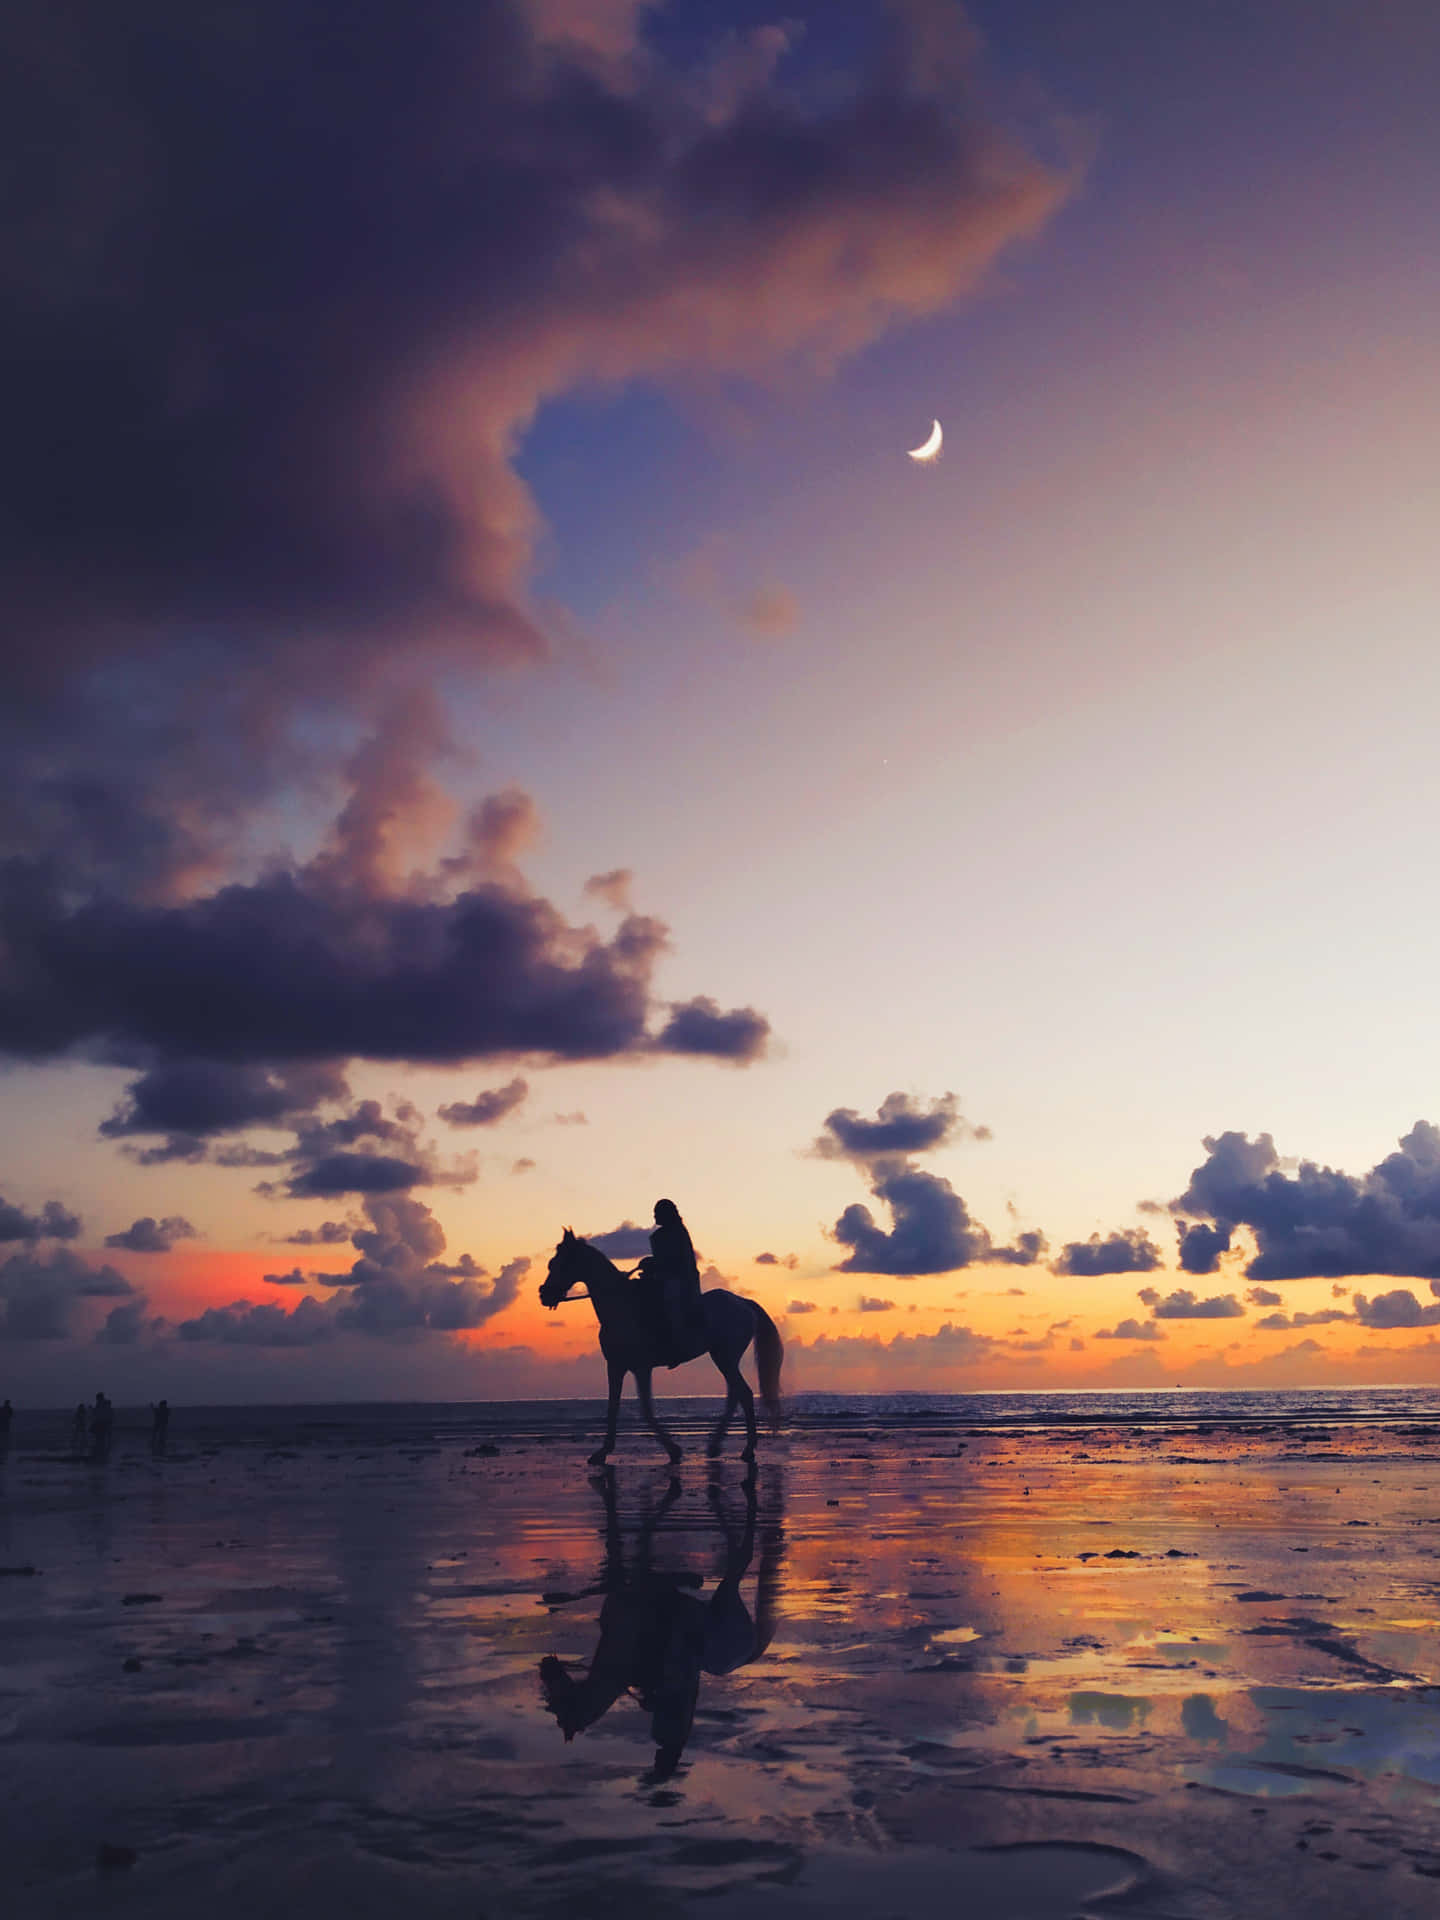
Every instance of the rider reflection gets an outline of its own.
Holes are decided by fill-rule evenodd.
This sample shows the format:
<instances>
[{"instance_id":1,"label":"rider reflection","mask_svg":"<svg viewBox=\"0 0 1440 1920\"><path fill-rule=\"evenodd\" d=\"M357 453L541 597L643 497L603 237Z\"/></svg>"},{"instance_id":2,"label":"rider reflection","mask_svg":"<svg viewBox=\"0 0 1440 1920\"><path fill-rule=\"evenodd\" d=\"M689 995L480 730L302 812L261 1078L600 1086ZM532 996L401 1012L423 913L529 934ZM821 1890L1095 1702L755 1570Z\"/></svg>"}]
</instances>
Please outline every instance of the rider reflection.
<instances>
[{"instance_id":1,"label":"rider reflection","mask_svg":"<svg viewBox=\"0 0 1440 1920\"><path fill-rule=\"evenodd\" d=\"M778 1467L767 1471L764 1525L753 1475L744 1482L744 1519L736 1523L717 1484L706 1495L727 1547L723 1574L708 1600L696 1595L703 1577L690 1571L663 1572L652 1563L653 1535L682 1493L680 1483L672 1479L658 1508L641 1523L627 1568L613 1472L598 1481L605 1507L605 1562L599 1583L587 1593L604 1592L599 1640L586 1675L577 1680L554 1654L539 1664L545 1702L568 1741L600 1719L623 1693L632 1693L649 1718L657 1753L647 1781L661 1783L675 1774L691 1732L702 1675L725 1675L759 1658L773 1637L783 1535L783 1488ZM739 1591L755 1553L758 1535L760 1551L753 1616Z\"/></svg>"}]
</instances>

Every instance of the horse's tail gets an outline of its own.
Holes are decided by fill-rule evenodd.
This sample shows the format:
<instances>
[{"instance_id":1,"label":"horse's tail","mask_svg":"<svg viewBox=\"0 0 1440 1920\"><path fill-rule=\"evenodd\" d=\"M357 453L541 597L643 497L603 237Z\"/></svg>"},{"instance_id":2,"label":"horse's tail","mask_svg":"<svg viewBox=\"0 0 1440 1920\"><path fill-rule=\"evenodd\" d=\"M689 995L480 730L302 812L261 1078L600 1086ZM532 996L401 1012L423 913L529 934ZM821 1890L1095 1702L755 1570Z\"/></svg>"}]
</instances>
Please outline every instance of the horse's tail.
<instances>
[{"instance_id":1,"label":"horse's tail","mask_svg":"<svg viewBox=\"0 0 1440 1920\"><path fill-rule=\"evenodd\" d=\"M772 1423L778 1423L781 1417L780 1379L784 1350L779 1330L764 1308L756 1302L751 1302L756 1318L754 1344L760 1396L767 1415Z\"/></svg>"}]
</instances>

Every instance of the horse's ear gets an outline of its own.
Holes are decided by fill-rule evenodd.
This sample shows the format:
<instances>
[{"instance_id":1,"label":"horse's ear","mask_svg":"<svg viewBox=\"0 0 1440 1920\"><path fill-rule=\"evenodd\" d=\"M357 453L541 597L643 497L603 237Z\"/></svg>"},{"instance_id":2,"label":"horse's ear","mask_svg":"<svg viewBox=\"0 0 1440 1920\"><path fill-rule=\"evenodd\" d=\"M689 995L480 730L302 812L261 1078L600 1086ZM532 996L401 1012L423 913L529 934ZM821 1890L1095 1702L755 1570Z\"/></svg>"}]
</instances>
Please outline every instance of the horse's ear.
<instances>
[{"instance_id":1,"label":"horse's ear","mask_svg":"<svg viewBox=\"0 0 1440 1920\"><path fill-rule=\"evenodd\" d=\"M571 1242L574 1238L573 1229L568 1226L564 1228L563 1242Z\"/></svg>"}]
</instances>

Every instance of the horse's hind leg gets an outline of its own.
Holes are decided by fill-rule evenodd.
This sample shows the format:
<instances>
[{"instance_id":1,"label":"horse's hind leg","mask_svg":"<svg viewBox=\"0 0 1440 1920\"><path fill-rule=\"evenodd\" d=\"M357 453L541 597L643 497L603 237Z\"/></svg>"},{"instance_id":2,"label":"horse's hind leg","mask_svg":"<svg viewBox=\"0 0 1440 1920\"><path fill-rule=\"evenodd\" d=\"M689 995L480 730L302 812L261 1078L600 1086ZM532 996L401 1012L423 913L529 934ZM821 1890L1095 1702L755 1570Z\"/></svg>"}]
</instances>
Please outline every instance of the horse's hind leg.
<instances>
[{"instance_id":1,"label":"horse's hind leg","mask_svg":"<svg viewBox=\"0 0 1440 1920\"><path fill-rule=\"evenodd\" d=\"M747 1443L741 1454L742 1460L753 1463L756 1457L757 1434L754 1395L737 1362L733 1363L733 1370L726 1373L726 1378L729 1400L739 1403L744 1412L747 1431Z\"/></svg>"},{"instance_id":2,"label":"horse's hind leg","mask_svg":"<svg viewBox=\"0 0 1440 1920\"><path fill-rule=\"evenodd\" d=\"M672 1465L678 1464L683 1457L683 1452L669 1431L659 1420L655 1412L651 1392L651 1374L649 1369L637 1369L635 1373L636 1391L642 1417L646 1424L665 1448Z\"/></svg>"},{"instance_id":3,"label":"horse's hind leg","mask_svg":"<svg viewBox=\"0 0 1440 1920\"><path fill-rule=\"evenodd\" d=\"M724 1407L712 1430L707 1445L707 1456L712 1459L719 1457L722 1451L724 1440L738 1401L733 1384L727 1375L727 1394Z\"/></svg>"}]
</instances>

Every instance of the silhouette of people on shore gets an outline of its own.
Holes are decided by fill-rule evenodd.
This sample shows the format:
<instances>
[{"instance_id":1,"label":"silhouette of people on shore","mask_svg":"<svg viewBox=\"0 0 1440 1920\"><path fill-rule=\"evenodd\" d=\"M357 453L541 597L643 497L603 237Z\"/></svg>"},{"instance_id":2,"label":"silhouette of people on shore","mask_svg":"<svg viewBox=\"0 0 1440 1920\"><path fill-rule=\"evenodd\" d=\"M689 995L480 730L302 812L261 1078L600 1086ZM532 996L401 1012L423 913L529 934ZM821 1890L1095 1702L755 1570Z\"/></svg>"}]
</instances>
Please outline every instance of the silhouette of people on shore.
<instances>
[{"instance_id":1,"label":"silhouette of people on shore","mask_svg":"<svg viewBox=\"0 0 1440 1920\"><path fill-rule=\"evenodd\" d=\"M71 1433L72 1450L78 1453L85 1451L88 1428L88 1409L83 1401L76 1406L72 1420Z\"/></svg>"},{"instance_id":2,"label":"silhouette of people on shore","mask_svg":"<svg viewBox=\"0 0 1440 1920\"><path fill-rule=\"evenodd\" d=\"M152 1417L150 1440L152 1453L163 1453L166 1447L170 1414L167 1400L162 1398L158 1403L152 1403L150 1409Z\"/></svg>"},{"instance_id":3,"label":"silhouette of people on shore","mask_svg":"<svg viewBox=\"0 0 1440 1920\"><path fill-rule=\"evenodd\" d=\"M97 1391L93 1408L90 1414L89 1425L92 1459L102 1460L108 1457L113 1437L113 1407L107 1395Z\"/></svg>"},{"instance_id":4,"label":"silhouette of people on shore","mask_svg":"<svg viewBox=\"0 0 1440 1920\"><path fill-rule=\"evenodd\" d=\"M0 1405L0 1454L8 1451L14 1410L8 1396Z\"/></svg>"},{"instance_id":5,"label":"silhouette of people on shore","mask_svg":"<svg viewBox=\"0 0 1440 1920\"><path fill-rule=\"evenodd\" d=\"M655 1229L650 1234L650 1253L641 1261L638 1273L662 1335L665 1365L672 1368L697 1356L706 1346L698 1263L690 1237L675 1202L662 1198L654 1204Z\"/></svg>"},{"instance_id":6,"label":"silhouette of people on shore","mask_svg":"<svg viewBox=\"0 0 1440 1920\"><path fill-rule=\"evenodd\" d=\"M725 1675L760 1657L773 1638L783 1519L779 1511L762 1538L753 1617L739 1590L755 1552L758 1506L754 1475L744 1482L745 1516L742 1527L733 1526L718 1486L708 1488L708 1499L727 1543L725 1570L708 1601L697 1596L701 1575L656 1570L651 1558L654 1533L681 1494L680 1482L672 1480L661 1503L640 1527L631 1566L627 1569L613 1472L600 1479L606 1514L606 1556L600 1582L585 1593L604 1592L599 1640L585 1675L577 1679L555 1655L546 1656L539 1669L545 1705L569 1741L599 1720L622 1695L630 1692L650 1719L656 1755L646 1780L658 1784L675 1775L692 1729L702 1675Z\"/></svg>"}]
</instances>

